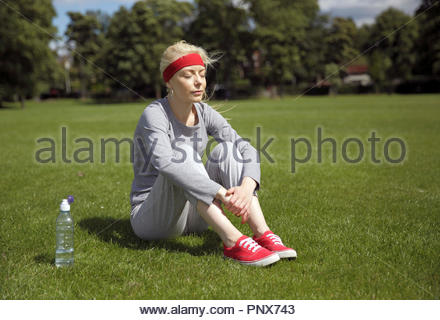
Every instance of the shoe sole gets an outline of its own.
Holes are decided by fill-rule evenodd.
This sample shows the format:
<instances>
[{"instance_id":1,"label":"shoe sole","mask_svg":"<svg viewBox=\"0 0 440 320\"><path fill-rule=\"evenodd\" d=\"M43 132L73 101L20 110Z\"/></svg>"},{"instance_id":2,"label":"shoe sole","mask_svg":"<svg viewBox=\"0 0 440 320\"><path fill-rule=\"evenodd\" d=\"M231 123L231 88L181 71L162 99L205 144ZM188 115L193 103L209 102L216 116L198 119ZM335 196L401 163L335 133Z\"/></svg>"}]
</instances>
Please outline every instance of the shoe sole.
<instances>
[{"instance_id":1,"label":"shoe sole","mask_svg":"<svg viewBox=\"0 0 440 320\"><path fill-rule=\"evenodd\" d=\"M293 260L297 258L297 254L295 250L286 250L284 251L277 251L279 252L273 251L276 253L277 253L280 258Z\"/></svg>"},{"instance_id":2,"label":"shoe sole","mask_svg":"<svg viewBox=\"0 0 440 320\"><path fill-rule=\"evenodd\" d=\"M254 266L260 267L264 267L272 264L280 260L280 258L278 254L273 254L265 258L261 259L257 261L242 261L238 260L225 256L224 257L225 259L229 259L235 262L237 262L243 265Z\"/></svg>"}]
</instances>

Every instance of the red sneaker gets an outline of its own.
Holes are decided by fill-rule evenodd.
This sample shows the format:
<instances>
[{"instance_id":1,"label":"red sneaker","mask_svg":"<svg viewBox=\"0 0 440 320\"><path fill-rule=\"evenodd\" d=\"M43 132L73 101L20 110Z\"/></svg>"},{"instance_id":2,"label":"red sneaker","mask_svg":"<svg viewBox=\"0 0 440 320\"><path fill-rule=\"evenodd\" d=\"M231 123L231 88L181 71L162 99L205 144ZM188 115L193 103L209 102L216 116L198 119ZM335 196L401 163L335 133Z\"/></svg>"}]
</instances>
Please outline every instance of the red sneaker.
<instances>
[{"instance_id":1,"label":"red sneaker","mask_svg":"<svg viewBox=\"0 0 440 320\"><path fill-rule=\"evenodd\" d=\"M278 254L280 258L287 258L294 259L298 256L294 249L284 246L279 236L275 235L272 231L266 231L261 237L257 238L254 236L253 238L258 244L267 249L273 252Z\"/></svg>"},{"instance_id":2,"label":"red sneaker","mask_svg":"<svg viewBox=\"0 0 440 320\"><path fill-rule=\"evenodd\" d=\"M239 238L234 246L229 248L224 245L224 255L226 258L230 258L240 263L245 265L260 266L266 266L276 262L280 259L278 255L262 247L251 238L244 235Z\"/></svg>"}]
</instances>

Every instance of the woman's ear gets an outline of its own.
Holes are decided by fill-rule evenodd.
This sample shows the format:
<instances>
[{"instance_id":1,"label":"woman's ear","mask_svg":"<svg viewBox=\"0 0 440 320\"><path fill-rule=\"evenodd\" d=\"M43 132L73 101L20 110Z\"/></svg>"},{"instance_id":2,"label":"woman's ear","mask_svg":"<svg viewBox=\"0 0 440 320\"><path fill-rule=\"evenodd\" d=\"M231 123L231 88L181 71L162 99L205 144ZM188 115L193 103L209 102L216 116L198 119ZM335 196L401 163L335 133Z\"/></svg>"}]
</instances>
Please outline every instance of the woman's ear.
<instances>
[{"instance_id":1,"label":"woman's ear","mask_svg":"<svg viewBox=\"0 0 440 320\"><path fill-rule=\"evenodd\" d=\"M166 84L168 95L169 93L170 97L173 95L173 90L170 84L169 83L168 81Z\"/></svg>"}]
</instances>

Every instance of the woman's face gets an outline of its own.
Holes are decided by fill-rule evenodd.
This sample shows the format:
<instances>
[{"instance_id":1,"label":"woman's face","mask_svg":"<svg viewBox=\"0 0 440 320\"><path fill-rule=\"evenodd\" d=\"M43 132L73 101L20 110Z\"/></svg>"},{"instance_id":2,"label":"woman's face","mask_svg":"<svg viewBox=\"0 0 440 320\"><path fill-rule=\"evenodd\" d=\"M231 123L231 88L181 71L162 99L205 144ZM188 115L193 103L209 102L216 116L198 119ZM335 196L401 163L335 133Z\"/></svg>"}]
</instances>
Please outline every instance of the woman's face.
<instances>
[{"instance_id":1,"label":"woman's face","mask_svg":"<svg viewBox=\"0 0 440 320\"><path fill-rule=\"evenodd\" d=\"M187 103L200 102L204 94L206 86L206 80L205 75L206 71L204 66L195 65L193 66L188 66L183 68L174 74L167 84L169 88L173 89L173 97L183 102Z\"/></svg>"}]
</instances>

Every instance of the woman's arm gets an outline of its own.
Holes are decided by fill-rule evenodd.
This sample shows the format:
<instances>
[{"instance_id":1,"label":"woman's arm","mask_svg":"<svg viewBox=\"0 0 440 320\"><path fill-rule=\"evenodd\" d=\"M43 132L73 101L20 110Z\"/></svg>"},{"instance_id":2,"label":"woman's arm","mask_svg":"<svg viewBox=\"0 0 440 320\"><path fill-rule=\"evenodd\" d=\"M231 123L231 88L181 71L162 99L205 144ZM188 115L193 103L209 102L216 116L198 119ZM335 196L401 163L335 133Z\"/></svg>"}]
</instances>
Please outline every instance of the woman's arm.
<instances>
[{"instance_id":1,"label":"woman's arm","mask_svg":"<svg viewBox=\"0 0 440 320\"><path fill-rule=\"evenodd\" d=\"M257 150L247 141L240 136L236 132L222 115L207 104L204 104L204 112L205 124L208 134L214 137L215 140L219 142L228 141L234 143L243 158L243 176L246 177L252 178L256 184L254 190L258 190L260 186L260 179L261 175L260 170L260 165Z\"/></svg>"},{"instance_id":2,"label":"woman's arm","mask_svg":"<svg viewBox=\"0 0 440 320\"><path fill-rule=\"evenodd\" d=\"M176 161L182 158L182 153L176 154L176 148L173 149L168 133L169 121L159 106L153 105L146 108L142 115L135 134L135 142L138 148L143 149L141 153L146 163L143 169L144 171L150 164L160 173L164 175L176 184L184 189L195 198L209 205L212 203L221 185L210 179L196 168L191 162L185 161Z\"/></svg>"},{"instance_id":3,"label":"woman's arm","mask_svg":"<svg viewBox=\"0 0 440 320\"><path fill-rule=\"evenodd\" d=\"M239 186L234 186L226 191L225 195L230 197L227 203L224 202L227 209L238 216L242 216L242 223L246 222L254 191L259 188L260 180L260 166L258 160L257 150L248 142L241 138L237 133L230 125L217 111L206 105L205 106L206 125L208 133L214 137L218 142L229 141L235 144L244 161L243 166L243 174L244 178Z\"/></svg>"}]
</instances>

